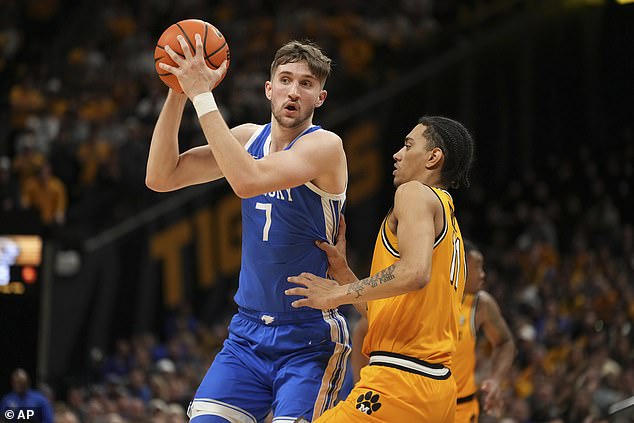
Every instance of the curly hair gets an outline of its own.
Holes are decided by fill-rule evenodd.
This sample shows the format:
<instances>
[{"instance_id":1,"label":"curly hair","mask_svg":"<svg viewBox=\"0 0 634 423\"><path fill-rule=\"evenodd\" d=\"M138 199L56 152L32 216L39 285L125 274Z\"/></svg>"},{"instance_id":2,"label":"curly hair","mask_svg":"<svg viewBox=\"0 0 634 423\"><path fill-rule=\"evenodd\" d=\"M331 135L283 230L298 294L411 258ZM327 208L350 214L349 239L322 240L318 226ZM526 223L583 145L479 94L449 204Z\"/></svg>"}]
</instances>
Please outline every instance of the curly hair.
<instances>
[{"instance_id":1,"label":"curly hair","mask_svg":"<svg viewBox=\"0 0 634 423\"><path fill-rule=\"evenodd\" d=\"M438 147L442 150L445 157L441 173L441 183L452 188L458 188L462 186L469 187L469 172L472 164L474 153L474 142L468 130L460 123L456 121L445 117L437 116L424 116L419 119L419 123L427 127L425 128L424 135L432 148Z\"/></svg>"}]
</instances>

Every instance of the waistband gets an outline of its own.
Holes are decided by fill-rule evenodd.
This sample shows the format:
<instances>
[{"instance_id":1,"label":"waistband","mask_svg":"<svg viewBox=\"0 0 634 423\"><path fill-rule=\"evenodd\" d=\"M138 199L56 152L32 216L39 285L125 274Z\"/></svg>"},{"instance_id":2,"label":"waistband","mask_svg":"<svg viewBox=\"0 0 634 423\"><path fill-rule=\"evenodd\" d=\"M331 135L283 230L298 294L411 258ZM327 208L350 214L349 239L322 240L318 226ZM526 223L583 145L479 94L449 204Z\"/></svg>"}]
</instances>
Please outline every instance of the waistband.
<instances>
[{"instance_id":1,"label":"waistband","mask_svg":"<svg viewBox=\"0 0 634 423\"><path fill-rule=\"evenodd\" d=\"M476 398L476 394L475 392L470 395L462 397L457 398L457 404L460 404L469 402L475 399Z\"/></svg>"},{"instance_id":2,"label":"waistband","mask_svg":"<svg viewBox=\"0 0 634 423\"><path fill-rule=\"evenodd\" d=\"M296 323L300 321L321 320L328 317L341 317L337 309L333 309L324 311L306 308L295 311L281 312L273 312L257 311L241 307L238 307L238 314L242 317L268 326L272 326Z\"/></svg>"},{"instance_id":3,"label":"waistband","mask_svg":"<svg viewBox=\"0 0 634 423\"><path fill-rule=\"evenodd\" d=\"M375 351L370 353L369 365L375 365L389 367L420 375L438 380L443 380L448 379L451 375L450 369L441 364L429 363L425 361L396 353L383 351Z\"/></svg>"}]
</instances>

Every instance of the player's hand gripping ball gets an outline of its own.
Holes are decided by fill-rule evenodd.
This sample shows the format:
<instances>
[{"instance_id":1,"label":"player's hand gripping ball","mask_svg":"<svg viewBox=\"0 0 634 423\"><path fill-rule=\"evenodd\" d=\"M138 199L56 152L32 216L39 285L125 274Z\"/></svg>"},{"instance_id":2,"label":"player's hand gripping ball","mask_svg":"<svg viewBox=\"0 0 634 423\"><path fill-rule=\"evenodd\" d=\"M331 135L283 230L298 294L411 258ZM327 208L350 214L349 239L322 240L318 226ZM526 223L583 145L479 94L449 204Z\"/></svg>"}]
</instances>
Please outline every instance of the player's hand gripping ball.
<instances>
[{"instance_id":1,"label":"player's hand gripping ball","mask_svg":"<svg viewBox=\"0 0 634 423\"><path fill-rule=\"evenodd\" d=\"M159 64L163 63L173 66L178 66L165 51L165 46L169 45L173 51L183 58L185 58L181 47L177 39L177 35L182 35L187 42L192 55L196 52L196 47L195 34L200 34L202 39L204 59L207 66L212 69L218 69L226 59L228 66L230 59L230 54L228 45L222 33L214 26L204 21L196 19L189 19L177 22L166 29L160 37L157 43L154 54L155 68L161 80L169 87L177 92L182 93L183 91L176 76L160 67ZM226 74L226 72L219 81L211 88L215 88L222 80Z\"/></svg>"}]
</instances>

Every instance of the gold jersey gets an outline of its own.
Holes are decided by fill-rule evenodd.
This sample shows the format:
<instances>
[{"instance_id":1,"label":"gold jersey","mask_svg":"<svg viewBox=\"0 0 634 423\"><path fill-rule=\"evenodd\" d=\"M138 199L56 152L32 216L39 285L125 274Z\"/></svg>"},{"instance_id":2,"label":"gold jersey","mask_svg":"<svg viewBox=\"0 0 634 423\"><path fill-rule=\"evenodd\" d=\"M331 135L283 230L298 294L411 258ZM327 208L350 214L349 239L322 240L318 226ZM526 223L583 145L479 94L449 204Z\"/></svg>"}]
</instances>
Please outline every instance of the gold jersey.
<instances>
[{"instance_id":1,"label":"gold jersey","mask_svg":"<svg viewBox=\"0 0 634 423\"><path fill-rule=\"evenodd\" d=\"M457 323L466 279L466 272L464 248L460 230L454 214L453 199L447 191L431 187L442 204L444 215L443 231L436 237L433 251L431 277L427 285L422 289L390 298L369 301L367 315L369 324L363 347L364 354L368 355L375 350L396 353L418 359L429 363L440 364L450 368L458 335ZM390 231L386 217L382 224L376 241L371 270L371 275L399 261L398 241L395 235Z\"/></svg>"},{"instance_id":2,"label":"gold jersey","mask_svg":"<svg viewBox=\"0 0 634 423\"><path fill-rule=\"evenodd\" d=\"M478 299L478 295L466 294L463 301L459 316L458 325L458 341L456 345L456 352L454 356L454 363L452 370L458 389L458 398L466 397L473 394L477 391L475 380L476 352L475 354L476 338L475 316Z\"/></svg>"}]
</instances>

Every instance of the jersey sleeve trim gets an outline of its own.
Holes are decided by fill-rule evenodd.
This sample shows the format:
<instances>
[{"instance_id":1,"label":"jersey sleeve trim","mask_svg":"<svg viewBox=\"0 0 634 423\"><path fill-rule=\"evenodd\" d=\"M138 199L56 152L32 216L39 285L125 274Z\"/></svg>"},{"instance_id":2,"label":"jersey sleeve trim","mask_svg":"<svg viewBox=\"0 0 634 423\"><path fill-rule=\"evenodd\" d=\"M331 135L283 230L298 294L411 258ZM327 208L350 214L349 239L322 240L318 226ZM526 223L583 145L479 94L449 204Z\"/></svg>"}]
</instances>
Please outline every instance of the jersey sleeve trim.
<instances>
[{"instance_id":1,"label":"jersey sleeve trim","mask_svg":"<svg viewBox=\"0 0 634 423\"><path fill-rule=\"evenodd\" d=\"M388 218L391 212L391 209L390 211L383 221L381 228L381 238L383 245L388 252L393 256L400 259L400 254L397 248L396 248L390 243L389 238L387 232L388 228L387 225Z\"/></svg>"},{"instance_id":2,"label":"jersey sleeve trim","mask_svg":"<svg viewBox=\"0 0 634 423\"><path fill-rule=\"evenodd\" d=\"M249 149L258 137L265 125L258 125L258 127L253 133L250 138L244 146L244 149L248 151Z\"/></svg>"},{"instance_id":3,"label":"jersey sleeve trim","mask_svg":"<svg viewBox=\"0 0 634 423\"><path fill-rule=\"evenodd\" d=\"M448 231L448 226L446 214L446 210L445 205L438 193L432 188L431 190L436 196L440 202L441 206L443 210L443 228L441 232L436 238L433 245L433 248L436 248L445 237Z\"/></svg>"},{"instance_id":4,"label":"jersey sleeve trim","mask_svg":"<svg viewBox=\"0 0 634 423\"><path fill-rule=\"evenodd\" d=\"M312 183L308 182L304 184L304 185L319 196L332 200L344 201L346 197L346 193L345 191L341 193L337 194L335 194L329 193L321 189Z\"/></svg>"}]
</instances>

